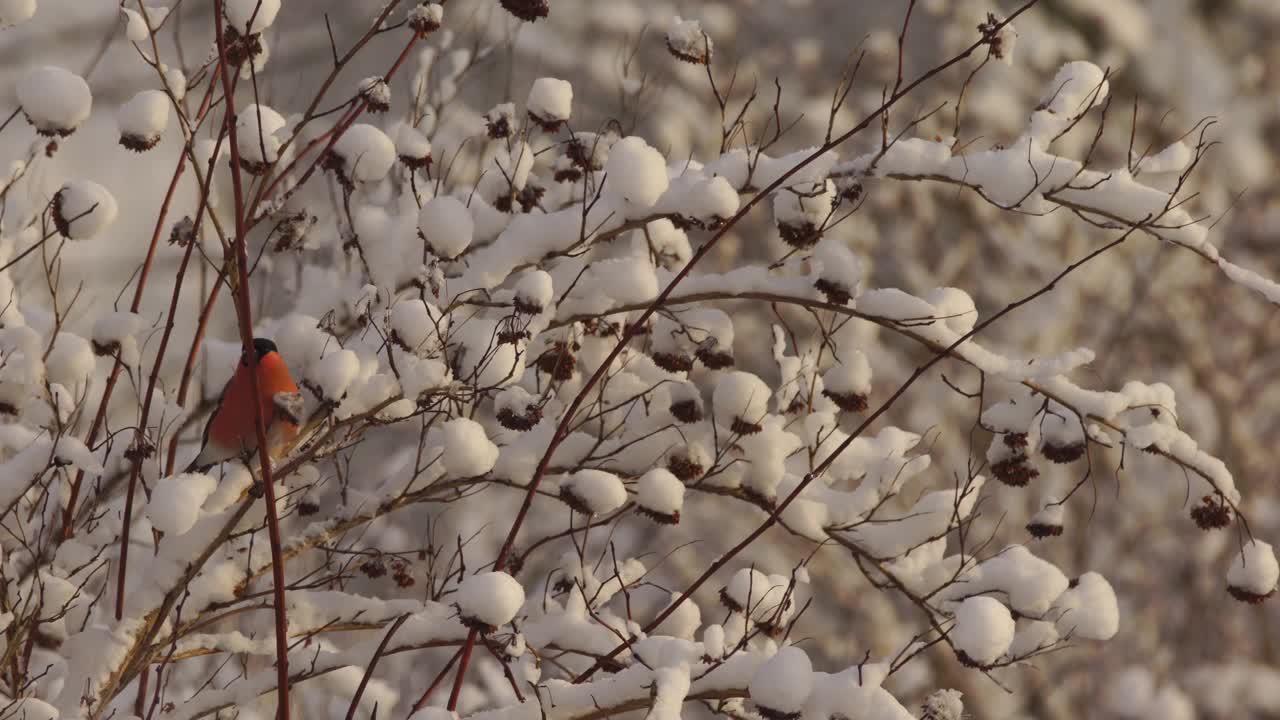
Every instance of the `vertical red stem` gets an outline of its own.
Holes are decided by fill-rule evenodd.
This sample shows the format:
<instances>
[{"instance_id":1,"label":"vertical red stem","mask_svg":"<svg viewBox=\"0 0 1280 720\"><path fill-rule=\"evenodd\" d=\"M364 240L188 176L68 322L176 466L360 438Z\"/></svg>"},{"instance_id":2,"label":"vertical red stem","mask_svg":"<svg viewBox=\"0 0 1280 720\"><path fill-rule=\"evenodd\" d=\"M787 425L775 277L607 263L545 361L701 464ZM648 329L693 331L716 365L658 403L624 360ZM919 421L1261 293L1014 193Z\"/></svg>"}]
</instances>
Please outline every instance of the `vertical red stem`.
<instances>
[{"instance_id":1,"label":"vertical red stem","mask_svg":"<svg viewBox=\"0 0 1280 720\"><path fill-rule=\"evenodd\" d=\"M249 290L249 267L246 232L246 209L240 171L240 162L237 140L234 128L235 118L234 90L225 60L226 48L222 22L222 0L214 0L214 13L220 72L225 104L224 119L227 129L233 190L236 234L233 242L238 280L235 285L237 313L244 356L248 366L253 398L262 397L257 371L258 359L253 346L253 336ZM254 401L254 421L272 562L273 598L277 663L277 693L278 703L277 720L290 720L287 625L283 555L265 421L261 402Z\"/></svg>"}]
</instances>

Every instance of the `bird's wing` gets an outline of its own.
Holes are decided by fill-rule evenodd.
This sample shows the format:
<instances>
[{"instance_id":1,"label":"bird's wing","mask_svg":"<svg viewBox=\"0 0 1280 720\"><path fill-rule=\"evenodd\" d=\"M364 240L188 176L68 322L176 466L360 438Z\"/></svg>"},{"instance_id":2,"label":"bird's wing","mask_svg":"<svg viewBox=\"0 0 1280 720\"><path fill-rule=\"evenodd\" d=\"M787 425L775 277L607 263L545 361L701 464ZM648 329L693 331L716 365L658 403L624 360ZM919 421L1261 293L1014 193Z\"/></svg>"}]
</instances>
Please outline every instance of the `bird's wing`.
<instances>
[{"instance_id":1,"label":"bird's wing","mask_svg":"<svg viewBox=\"0 0 1280 720\"><path fill-rule=\"evenodd\" d=\"M234 373L232 378L227 381L222 390L218 396L218 401L215 405L206 422L203 429L200 450L196 457L186 471L190 472L194 470L198 471L209 468L212 464L206 465L202 464L202 459L208 446L210 430L214 421L221 407L222 402L234 378Z\"/></svg>"}]
</instances>

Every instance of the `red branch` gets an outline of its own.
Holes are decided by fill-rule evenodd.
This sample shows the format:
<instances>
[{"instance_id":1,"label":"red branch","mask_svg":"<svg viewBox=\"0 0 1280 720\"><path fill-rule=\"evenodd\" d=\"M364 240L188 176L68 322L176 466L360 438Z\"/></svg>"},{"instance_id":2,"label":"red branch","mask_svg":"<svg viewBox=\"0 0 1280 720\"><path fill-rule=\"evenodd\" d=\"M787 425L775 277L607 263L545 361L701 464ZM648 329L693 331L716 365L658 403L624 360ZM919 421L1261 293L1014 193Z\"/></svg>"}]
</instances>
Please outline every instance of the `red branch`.
<instances>
[{"instance_id":1,"label":"red branch","mask_svg":"<svg viewBox=\"0 0 1280 720\"><path fill-rule=\"evenodd\" d=\"M290 720L287 625L285 594L284 562L265 421L261 402L257 401L261 392L257 371L258 359L254 350L249 289L249 267L245 221L245 207L237 140L234 127L235 119L234 91L225 60L226 50L222 21L222 0L214 0L214 14L221 80L225 104L224 120L227 131L233 189L236 233L233 244L237 269L236 306L244 358L248 368L254 402L254 422L272 562L273 598L277 663L277 693L278 703L277 720Z\"/></svg>"}]
</instances>

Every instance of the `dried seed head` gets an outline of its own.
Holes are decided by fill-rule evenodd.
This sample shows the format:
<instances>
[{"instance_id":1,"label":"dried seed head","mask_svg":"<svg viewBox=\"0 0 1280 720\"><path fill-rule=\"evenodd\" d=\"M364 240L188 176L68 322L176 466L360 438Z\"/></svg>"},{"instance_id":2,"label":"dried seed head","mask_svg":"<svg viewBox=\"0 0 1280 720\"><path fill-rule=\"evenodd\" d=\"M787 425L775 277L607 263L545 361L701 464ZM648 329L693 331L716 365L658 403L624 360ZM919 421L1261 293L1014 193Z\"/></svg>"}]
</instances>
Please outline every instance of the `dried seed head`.
<instances>
[{"instance_id":1,"label":"dried seed head","mask_svg":"<svg viewBox=\"0 0 1280 720\"><path fill-rule=\"evenodd\" d=\"M1275 594L1275 589L1265 594L1260 594L1247 590L1233 586L1228 586L1228 592L1238 601L1250 604L1260 604Z\"/></svg>"},{"instance_id":2,"label":"dried seed head","mask_svg":"<svg viewBox=\"0 0 1280 720\"><path fill-rule=\"evenodd\" d=\"M547 17L549 13L549 0L500 0L501 6L514 16L522 20L530 22Z\"/></svg>"},{"instance_id":3,"label":"dried seed head","mask_svg":"<svg viewBox=\"0 0 1280 720\"><path fill-rule=\"evenodd\" d=\"M667 469L681 481L687 483L701 477L705 470L702 464L692 458L685 452L675 452L670 455L667 462Z\"/></svg>"},{"instance_id":4,"label":"dried seed head","mask_svg":"<svg viewBox=\"0 0 1280 720\"><path fill-rule=\"evenodd\" d=\"M658 524L669 525L674 525L680 523L680 512L676 511L670 514L658 512L642 506L637 506L636 511L650 520Z\"/></svg>"},{"instance_id":5,"label":"dried seed head","mask_svg":"<svg viewBox=\"0 0 1280 720\"><path fill-rule=\"evenodd\" d=\"M1016 433L1010 432L1003 435L1002 440L1005 445L1011 449L1018 450L1026 448L1028 445L1027 433Z\"/></svg>"},{"instance_id":6,"label":"dried seed head","mask_svg":"<svg viewBox=\"0 0 1280 720\"><path fill-rule=\"evenodd\" d=\"M154 148L160 140L160 135L144 136L133 134L122 134L119 140L119 144L129 150L140 153Z\"/></svg>"},{"instance_id":7,"label":"dried seed head","mask_svg":"<svg viewBox=\"0 0 1280 720\"><path fill-rule=\"evenodd\" d=\"M695 357L708 369L715 370L733 367L735 363L734 356L730 353L716 347L700 347L695 353Z\"/></svg>"},{"instance_id":8,"label":"dried seed head","mask_svg":"<svg viewBox=\"0 0 1280 720\"><path fill-rule=\"evenodd\" d=\"M798 249L807 249L813 247L821 237L821 233L817 226L810 222L792 223L785 222L777 224L782 240L789 246Z\"/></svg>"},{"instance_id":9,"label":"dried seed head","mask_svg":"<svg viewBox=\"0 0 1280 720\"><path fill-rule=\"evenodd\" d=\"M1084 454L1086 447L1085 442L1072 443L1061 445L1046 442L1041 449L1041 453L1044 457L1052 462L1059 464L1065 464L1073 462L1080 459Z\"/></svg>"},{"instance_id":10,"label":"dried seed head","mask_svg":"<svg viewBox=\"0 0 1280 720\"><path fill-rule=\"evenodd\" d=\"M366 79L361 82L359 87L358 96L366 103L368 111L372 113L383 113L389 111L391 104L391 92L389 86L382 77L375 76Z\"/></svg>"},{"instance_id":11,"label":"dried seed head","mask_svg":"<svg viewBox=\"0 0 1280 720\"><path fill-rule=\"evenodd\" d=\"M652 355L653 362L659 367L671 373L686 372L693 368L693 358L683 354L661 352L657 352Z\"/></svg>"},{"instance_id":12,"label":"dried seed head","mask_svg":"<svg viewBox=\"0 0 1280 720\"><path fill-rule=\"evenodd\" d=\"M184 247L195 239L195 227L192 218L188 215L175 222L173 226L168 240L169 244Z\"/></svg>"},{"instance_id":13,"label":"dried seed head","mask_svg":"<svg viewBox=\"0 0 1280 720\"><path fill-rule=\"evenodd\" d=\"M697 65L708 65L713 53L713 43L707 34L703 31L699 22L694 20L686 20L676 17L671 29L667 33L665 39L668 50L672 55L679 60Z\"/></svg>"},{"instance_id":14,"label":"dried seed head","mask_svg":"<svg viewBox=\"0 0 1280 720\"><path fill-rule=\"evenodd\" d=\"M557 341L537 359L537 366L539 370L549 375L556 380L565 381L572 379L576 366L576 358L568 344L563 341Z\"/></svg>"},{"instance_id":15,"label":"dried seed head","mask_svg":"<svg viewBox=\"0 0 1280 720\"><path fill-rule=\"evenodd\" d=\"M1033 479L1039 476L1039 471L1029 464L1027 457L1023 455L1014 455L991 465L992 474L1001 482L1012 487L1024 487Z\"/></svg>"},{"instance_id":16,"label":"dried seed head","mask_svg":"<svg viewBox=\"0 0 1280 720\"><path fill-rule=\"evenodd\" d=\"M1201 503L1191 509L1190 516L1199 528L1206 531L1227 527L1230 523L1232 518L1232 510L1224 498L1207 495L1202 498Z\"/></svg>"},{"instance_id":17,"label":"dried seed head","mask_svg":"<svg viewBox=\"0 0 1280 720\"><path fill-rule=\"evenodd\" d=\"M381 559L372 559L360 564L359 569L363 574L372 579L380 578L387 574L387 568Z\"/></svg>"},{"instance_id":18,"label":"dried seed head","mask_svg":"<svg viewBox=\"0 0 1280 720\"><path fill-rule=\"evenodd\" d=\"M836 404L842 412L865 412L868 406L868 399L865 394L851 393L837 393L825 388L822 394Z\"/></svg>"},{"instance_id":19,"label":"dried seed head","mask_svg":"<svg viewBox=\"0 0 1280 720\"><path fill-rule=\"evenodd\" d=\"M757 704L756 709L758 714L767 720L798 720L802 714L800 711L790 712L785 712L773 709Z\"/></svg>"},{"instance_id":20,"label":"dried seed head","mask_svg":"<svg viewBox=\"0 0 1280 720\"><path fill-rule=\"evenodd\" d=\"M825 278L820 278L814 283L814 287L825 294L828 302L839 305L847 305L851 299L851 295L848 289L838 285Z\"/></svg>"},{"instance_id":21,"label":"dried seed head","mask_svg":"<svg viewBox=\"0 0 1280 720\"><path fill-rule=\"evenodd\" d=\"M510 103L504 103L494 107L483 116L486 123L486 132L491 139L503 139L511 136L513 129L514 105Z\"/></svg>"},{"instance_id":22,"label":"dried seed head","mask_svg":"<svg viewBox=\"0 0 1280 720\"><path fill-rule=\"evenodd\" d=\"M410 28L416 32L420 37L424 37L430 33L440 28L443 20L443 6L438 3L425 1L407 11L407 20Z\"/></svg>"},{"instance_id":23,"label":"dried seed head","mask_svg":"<svg viewBox=\"0 0 1280 720\"><path fill-rule=\"evenodd\" d=\"M542 418L542 409L535 405L528 405L523 413L518 413L511 408L504 408L497 413L497 419L505 428L522 432L532 429Z\"/></svg>"},{"instance_id":24,"label":"dried seed head","mask_svg":"<svg viewBox=\"0 0 1280 720\"><path fill-rule=\"evenodd\" d=\"M228 25L224 33L224 37L227 61L232 67L237 67L261 54L263 50L260 35L256 33L248 35L244 35L232 25Z\"/></svg>"},{"instance_id":25,"label":"dried seed head","mask_svg":"<svg viewBox=\"0 0 1280 720\"><path fill-rule=\"evenodd\" d=\"M691 399L687 399L672 403L670 407L671 414L678 420L683 423L689 424L701 421L704 417L703 409L699 403Z\"/></svg>"},{"instance_id":26,"label":"dried seed head","mask_svg":"<svg viewBox=\"0 0 1280 720\"><path fill-rule=\"evenodd\" d=\"M1062 535L1063 529L1062 525L1047 524L1033 520L1026 525L1026 529L1030 535L1038 539L1043 539L1049 537L1054 537Z\"/></svg>"},{"instance_id":27,"label":"dried seed head","mask_svg":"<svg viewBox=\"0 0 1280 720\"><path fill-rule=\"evenodd\" d=\"M276 229L276 242L272 248L274 252L299 251L303 249L306 233L318 223L318 218L307 214L302 210L281 220Z\"/></svg>"}]
</instances>

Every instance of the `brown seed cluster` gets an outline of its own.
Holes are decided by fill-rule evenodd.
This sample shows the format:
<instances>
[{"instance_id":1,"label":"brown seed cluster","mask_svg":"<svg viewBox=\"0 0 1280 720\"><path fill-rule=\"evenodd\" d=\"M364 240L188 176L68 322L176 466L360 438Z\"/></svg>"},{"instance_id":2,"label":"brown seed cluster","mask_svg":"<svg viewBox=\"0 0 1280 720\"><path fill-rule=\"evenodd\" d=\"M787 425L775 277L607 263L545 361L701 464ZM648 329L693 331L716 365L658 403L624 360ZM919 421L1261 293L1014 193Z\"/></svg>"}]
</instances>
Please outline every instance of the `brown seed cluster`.
<instances>
[{"instance_id":1,"label":"brown seed cluster","mask_svg":"<svg viewBox=\"0 0 1280 720\"><path fill-rule=\"evenodd\" d=\"M652 356L654 363L659 367L671 373L686 372L693 368L693 358L687 355L680 353L655 352Z\"/></svg>"},{"instance_id":2,"label":"brown seed cluster","mask_svg":"<svg viewBox=\"0 0 1280 720\"><path fill-rule=\"evenodd\" d=\"M1038 539L1043 539L1049 537L1054 537L1062 535L1063 531L1063 526L1055 524L1036 522L1031 522L1026 525L1026 529L1030 535Z\"/></svg>"},{"instance_id":3,"label":"brown seed cluster","mask_svg":"<svg viewBox=\"0 0 1280 720\"><path fill-rule=\"evenodd\" d=\"M657 512L657 511L641 506L637 506L636 511L650 520L658 524L669 525L674 525L679 523L681 515L679 511L670 514Z\"/></svg>"},{"instance_id":4,"label":"brown seed cluster","mask_svg":"<svg viewBox=\"0 0 1280 720\"><path fill-rule=\"evenodd\" d=\"M1057 444L1046 441L1041 448L1041 454L1047 459L1054 463L1061 464L1067 464L1080 459L1084 455L1086 447L1085 442L1079 442L1064 444Z\"/></svg>"},{"instance_id":5,"label":"brown seed cluster","mask_svg":"<svg viewBox=\"0 0 1280 720\"><path fill-rule=\"evenodd\" d=\"M839 409L844 412L865 412L868 407L868 398L865 394L851 393L838 393L828 389L823 389L822 394L836 404Z\"/></svg>"},{"instance_id":6,"label":"brown seed cluster","mask_svg":"<svg viewBox=\"0 0 1280 720\"><path fill-rule=\"evenodd\" d=\"M1199 528L1206 531L1227 527L1231 521L1233 512L1230 506L1222 496L1205 495L1199 504L1192 508L1190 516Z\"/></svg>"},{"instance_id":7,"label":"brown seed cluster","mask_svg":"<svg viewBox=\"0 0 1280 720\"><path fill-rule=\"evenodd\" d=\"M839 305L847 305L851 298L851 294L848 289L824 278L820 278L814 283L814 287L824 294L828 302Z\"/></svg>"},{"instance_id":8,"label":"brown seed cluster","mask_svg":"<svg viewBox=\"0 0 1280 720\"><path fill-rule=\"evenodd\" d=\"M1233 586L1228 586L1228 592L1238 601L1250 604L1259 604L1263 602L1274 595L1275 591L1273 590L1265 594L1259 594L1240 588Z\"/></svg>"},{"instance_id":9,"label":"brown seed cluster","mask_svg":"<svg viewBox=\"0 0 1280 720\"><path fill-rule=\"evenodd\" d=\"M1011 452L1010 456L992 464L991 469L992 475L998 480L1007 485L1014 487L1024 487L1032 480L1039 476L1039 472L1030 462L1026 454L1029 443L1026 433L1009 432L1003 434L1002 441Z\"/></svg>"},{"instance_id":10,"label":"brown seed cluster","mask_svg":"<svg viewBox=\"0 0 1280 720\"><path fill-rule=\"evenodd\" d=\"M685 453L673 453L668 457L667 468L676 478L686 483L690 482L700 477L705 472L705 468L699 463L691 458Z\"/></svg>"},{"instance_id":11,"label":"brown seed cluster","mask_svg":"<svg viewBox=\"0 0 1280 720\"><path fill-rule=\"evenodd\" d=\"M550 9L548 0L500 0L501 6L514 16L522 20L530 22L547 17Z\"/></svg>"},{"instance_id":12,"label":"brown seed cluster","mask_svg":"<svg viewBox=\"0 0 1280 720\"><path fill-rule=\"evenodd\" d=\"M542 409L536 405L528 405L523 413L517 413L511 408L503 408L497 414L497 420L505 428L522 432L532 429L542 419Z\"/></svg>"},{"instance_id":13,"label":"brown seed cluster","mask_svg":"<svg viewBox=\"0 0 1280 720\"><path fill-rule=\"evenodd\" d=\"M701 421L704 417L703 409L699 403L692 399L688 399L675 402L671 404L670 409L671 415L681 422L687 424L691 424Z\"/></svg>"},{"instance_id":14,"label":"brown seed cluster","mask_svg":"<svg viewBox=\"0 0 1280 720\"><path fill-rule=\"evenodd\" d=\"M779 223L778 228L782 239L788 246L798 249L808 249L816 245L821 236L819 228L811 222L801 223Z\"/></svg>"},{"instance_id":15,"label":"brown seed cluster","mask_svg":"<svg viewBox=\"0 0 1280 720\"><path fill-rule=\"evenodd\" d=\"M567 342L557 340L552 347L540 355L536 362L538 369L556 380L567 381L572 378L576 367L576 358Z\"/></svg>"}]
</instances>

